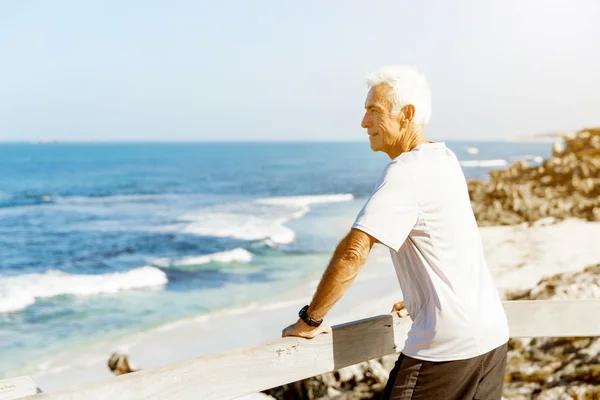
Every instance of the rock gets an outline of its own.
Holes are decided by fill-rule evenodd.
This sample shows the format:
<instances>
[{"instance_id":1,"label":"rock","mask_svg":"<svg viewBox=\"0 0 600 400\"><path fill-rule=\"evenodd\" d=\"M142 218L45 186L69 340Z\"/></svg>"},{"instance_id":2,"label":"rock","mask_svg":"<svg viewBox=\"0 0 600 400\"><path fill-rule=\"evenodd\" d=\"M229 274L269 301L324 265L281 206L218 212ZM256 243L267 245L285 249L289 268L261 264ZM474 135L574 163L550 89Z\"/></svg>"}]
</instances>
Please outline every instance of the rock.
<instances>
[{"instance_id":1,"label":"rock","mask_svg":"<svg viewBox=\"0 0 600 400\"><path fill-rule=\"evenodd\" d=\"M331 399L336 397L340 397L342 394L342 392L331 387L327 389L327 397Z\"/></svg>"},{"instance_id":2,"label":"rock","mask_svg":"<svg viewBox=\"0 0 600 400\"><path fill-rule=\"evenodd\" d=\"M373 360L372 360L368 362L370 368L369 370L371 375L376 382L381 383L387 383L387 382L391 368L390 370L386 370L381 363Z\"/></svg>"},{"instance_id":3,"label":"rock","mask_svg":"<svg viewBox=\"0 0 600 400\"><path fill-rule=\"evenodd\" d=\"M592 385L584 385L586 384L575 387L565 386L558 386L541 392L536 398L538 400L588 400L593 400L600 399L600 386Z\"/></svg>"},{"instance_id":4,"label":"rock","mask_svg":"<svg viewBox=\"0 0 600 400\"><path fill-rule=\"evenodd\" d=\"M111 372L118 376L119 375L135 372L136 370L130 363L127 355L118 353L113 353L110 357L108 361L108 366Z\"/></svg>"},{"instance_id":5,"label":"rock","mask_svg":"<svg viewBox=\"0 0 600 400\"><path fill-rule=\"evenodd\" d=\"M364 373L363 371L364 367L363 363L347 367L341 369L336 372L337 376L338 376L337 381L343 384L350 382L358 382L364 380Z\"/></svg>"},{"instance_id":6,"label":"rock","mask_svg":"<svg viewBox=\"0 0 600 400\"><path fill-rule=\"evenodd\" d=\"M542 384L561 366L561 361L555 361L545 365L541 366L536 362L527 361L519 363L508 373L504 380L511 382L519 381L524 382L532 382Z\"/></svg>"},{"instance_id":7,"label":"rock","mask_svg":"<svg viewBox=\"0 0 600 400\"><path fill-rule=\"evenodd\" d=\"M372 360L337 370L332 373L325 374L264 391L267 394L279 400L318 400L333 399L356 400L377 398L383 391L391 369L398 355L384 357L387 368L382 365L383 359Z\"/></svg>"},{"instance_id":8,"label":"rock","mask_svg":"<svg viewBox=\"0 0 600 400\"><path fill-rule=\"evenodd\" d=\"M544 278L533 288L525 291L509 291L506 295L507 300L573 299L600 299L600 264L588 266L581 272L558 274L550 277Z\"/></svg>"},{"instance_id":9,"label":"rock","mask_svg":"<svg viewBox=\"0 0 600 400\"><path fill-rule=\"evenodd\" d=\"M596 221L600 221L600 207L594 207L592 211L592 213L591 220Z\"/></svg>"},{"instance_id":10,"label":"rock","mask_svg":"<svg viewBox=\"0 0 600 400\"><path fill-rule=\"evenodd\" d=\"M552 217L545 217L543 218L542 218L533 223L532 226L539 227L541 227L551 225L556 223L557 222L556 218Z\"/></svg>"},{"instance_id":11,"label":"rock","mask_svg":"<svg viewBox=\"0 0 600 400\"><path fill-rule=\"evenodd\" d=\"M553 144L553 157L558 157L562 155L565 149L564 143L562 142L557 142Z\"/></svg>"},{"instance_id":12,"label":"rock","mask_svg":"<svg viewBox=\"0 0 600 400\"><path fill-rule=\"evenodd\" d=\"M399 356L398 354L391 354L393 355L388 355L383 357L380 359L380 363L385 371L391 371L395 365L396 361L398 360Z\"/></svg>"},{"instance_id":13,"label":"rock","mask_svg":"<svg viewBox=\"0 0 600 400\"><path fill-rule=\"evenodd\" d=\"M545 218L563 219L569 217L576 217L595 221L600 219L600 154L600 127L584 130L564 137L562 142L554 145L552 158L543 162L543 164L530 167L526 161L516 162L506 169L491 171L489 182L474 180L468 182L469 193L474 213L479 225L512 225L525 222L530 223Z\"/></svg>"}]
</instances>

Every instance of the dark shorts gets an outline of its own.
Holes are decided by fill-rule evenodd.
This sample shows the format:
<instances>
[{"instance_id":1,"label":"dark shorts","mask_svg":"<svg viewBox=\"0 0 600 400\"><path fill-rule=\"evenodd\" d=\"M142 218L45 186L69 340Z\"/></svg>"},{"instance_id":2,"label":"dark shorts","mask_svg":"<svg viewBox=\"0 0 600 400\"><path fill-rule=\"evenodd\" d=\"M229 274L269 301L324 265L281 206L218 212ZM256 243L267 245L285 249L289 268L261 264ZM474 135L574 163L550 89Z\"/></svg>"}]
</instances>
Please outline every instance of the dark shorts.
<instances>
[{"instance_id":1,"label":"dark shorts","mask_svg":"<svg viewBox=\"0 0 600 400\"><path fill-rule=\"evenodd\" d=\"M483 400L501 400L507 357L507 343L497 348L483 355L469 359L443 362L432 362L415 359L401 354L390 374L382 399L389 400L415 400L419 399L438 400L468 400L472 399Z\"/></svg>"}]
</instances>

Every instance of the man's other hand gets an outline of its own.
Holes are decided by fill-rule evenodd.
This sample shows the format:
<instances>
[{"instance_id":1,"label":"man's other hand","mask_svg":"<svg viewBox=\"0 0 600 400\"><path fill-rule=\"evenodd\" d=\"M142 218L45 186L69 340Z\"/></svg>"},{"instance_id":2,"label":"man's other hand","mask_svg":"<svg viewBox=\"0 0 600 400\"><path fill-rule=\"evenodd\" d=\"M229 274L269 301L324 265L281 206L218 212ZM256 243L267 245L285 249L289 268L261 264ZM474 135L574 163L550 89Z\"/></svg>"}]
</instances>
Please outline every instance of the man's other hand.
<instances>
[{"instance_id":1,"label":"man's other hand","mask_svg":"<svg viewBox=\"0 0 600 400\"><path fill-rule=\"evenodd\" d=\"M408 312L408 311L405 306L403 301L399 302L394 304L392 309L391 312L396 312L399 317L401 318L409 315Z\"/></svg>"},{"instance_id":2,"label":"man's other hand","mask_svg":"<svg viewBox=\"0 0 600 400\"><path fill-rule=\"evenodd\" d=\"M282 331L282 337L292 336L305 338L307 339L311 339L321 334L331 333L331 328L328 326L322 325L316 328L309 325L300 319L297 322L289 326Z\"/></svg>"}]
</instances>

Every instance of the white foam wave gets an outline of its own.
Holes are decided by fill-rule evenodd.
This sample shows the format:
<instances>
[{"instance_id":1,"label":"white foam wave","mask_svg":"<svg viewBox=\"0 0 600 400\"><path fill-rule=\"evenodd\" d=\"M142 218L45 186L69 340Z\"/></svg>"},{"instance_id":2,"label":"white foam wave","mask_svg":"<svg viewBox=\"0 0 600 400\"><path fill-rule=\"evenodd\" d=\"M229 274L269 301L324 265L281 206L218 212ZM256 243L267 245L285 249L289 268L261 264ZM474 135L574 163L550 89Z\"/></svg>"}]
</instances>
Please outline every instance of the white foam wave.
<instances>
[{"instance_id":1,"label":"white foam wave","mask_svg":"<svg viewBox=\"0 0 600 400\"><path fill-rule=\"evenodd\" d=\"M543 157L534 155L526 155L521 158L522 159L528 161L532 161L539 164L543 163L544 159Z\"/></svg>"},{"instance_id":2,"label":"white foam wave","mask_svg":"<svg viewBox=\"0 0 600 400\"><path fill-rule=\"evenodd\" d=\"M297 196L275 197L260 199L256 200L256 203L261 204L280 205L307 206L313 204L320 204L352 201L355 197L351 194L335 194L333 195L319 195Z\"/></svg>"},{"instance_id":3,"label":"white foam wave","mask_svg":"<svg viewBox=\"0 0 600 400\"><path fill-rule=\"evenodd\" d=\"M501 159L492 159L488 160L468 160L460 161L460 165L467 168L470 167L501 167L507 165L507 160Z\"/></svg>"},{"instance_id":4,"label":"white foam wave","mask_svg":"<svg viewBox=\"0 0 600 400\"><path fill-rule=\"evenodd\" d=\"M127 226L119 221L98 221L77 228L81 229L108 230L158 232L165 232L229 238L252 241L267 240L276 245L292 243L295 239L295 232L284 225L292 220L299 219L310 211L310 205L349 201L355 198L350 194L335 194L333 195L296 196L264 198L247 201L222 203L217 205L204 206L179 217L176 223L159 226Z\"/></svg>"},{"instance_id":5,"label":"white foam wave","mask_svg":"<svg viewBox=\"0 0 600 400\"><path fill-rule=\"evenodd\" d=\"M157 266L166 268L172 266L182 266L201 265L213 262L224 263L237 262L248 263L252 261L253 255L248 251L242 248L237 248L232 250L209 254L200 256L186 257L176 259L164 258L154 258L149 260L149 263Z\"/></svg>"},{"instance_id":6,"label":"white foam wave","mask_svg":"<svg viewBox=\"0 0 600 400\"><path fill-rule=\"evenodd\" d=\"M165 285L168 280L166 274L158 268L148 266L144 266L126 272L97 275L80 275L70 274L56 270L52 270L42 274L28 274L3 278L0 282L0 312L11 312L20 310L34 303L39 298L48 298L61 295L87 296L100 294L115 293L122 291Z\"/></svg>"},{"instance_id":7,"label":"white foam wave","mask_svg":"<svg viewBox=\"0 0 600 400\"><path fill-rule=\"evenodd\" d=\"M268 238L256 242L252 244L252 247L268 247L273 249L277 249L280 247L279 244Z\"/></svg>"},{"instance_id":8,"label":"white foam wave","mask_svg":"<svg viewBox=\"0 0 600 400\"><path fill-rule=\"evenodd\" d=\"M195 213L183 216L182 220L188 222L178 230L185 233L208 236L227 237L244 240L261 240L268 239L277 244L289 244L295 240L294 231L284 225L289 221L300 218L310 211L310 205L349 201L355 198L350 194L336 194L331 195L297 196L264 198L244 203L233 203L202 209Z\"/></svg>"},{"instance_id":9,"label":"white foam wave","mask_svg":"<svg viewBox=\"0 0 600 400\"><path fill-rule=\"evenodd\" d=\"M81 205L92 204L115 203L130 203L149 202L159 200L171 200L181 198L183 195L175 194L131 194L127 195L94 196L60 196L56 197L56 203L60 205Z\"/></svg>"},{"instance_id":10,"label":"white foam wave","mask_svg":"<svg viewBox=\"0 0 600 400\"><path fill-rule=\"evenodd\" d=\"M260 215L238 214L234 212L202 213L195 215L186 215L186 219L190 222L181 227L180 231L184 233L205 236L226 237L244 240L259 240L267 238L278 244L285 244L293 242L295 238L294 231L282 225L289 220L284 218L272 219L265 215Z\"/></svg>"}]
</instances>

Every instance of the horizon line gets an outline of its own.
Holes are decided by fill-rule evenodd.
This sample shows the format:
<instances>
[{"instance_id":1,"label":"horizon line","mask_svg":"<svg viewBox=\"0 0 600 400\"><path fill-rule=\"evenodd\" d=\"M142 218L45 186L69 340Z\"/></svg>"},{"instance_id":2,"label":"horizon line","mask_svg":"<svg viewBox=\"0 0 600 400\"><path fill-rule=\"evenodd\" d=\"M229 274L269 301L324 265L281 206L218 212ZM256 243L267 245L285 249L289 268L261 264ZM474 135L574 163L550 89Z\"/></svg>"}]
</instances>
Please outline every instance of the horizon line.
<instances>
[{"instance_id":1,"label":"horizon line","mask_svg":"<svg viewBox=\"0 0 600 400\"><path fill-rule=\"evenodd\" d=\"M201 144L205 143L208 144L212 143L216 144L239 143L254 143L258 144L263 143L331 143L368 143L368 140L337 140L333 139L329 140L265 140L261 139L253 140L160 140L71 140L49 139L42 139L38 140L0 140L0 144L24 144L41 145L64 144L162 144L187 144L194 143ZM503 139L493 138L458 138L452 139L432 138L431 140L435 142L508 142L535 143L540 143L545 142L538 140L521 140L518 138L507 138Z\"/></svg>"}]
</instances>

